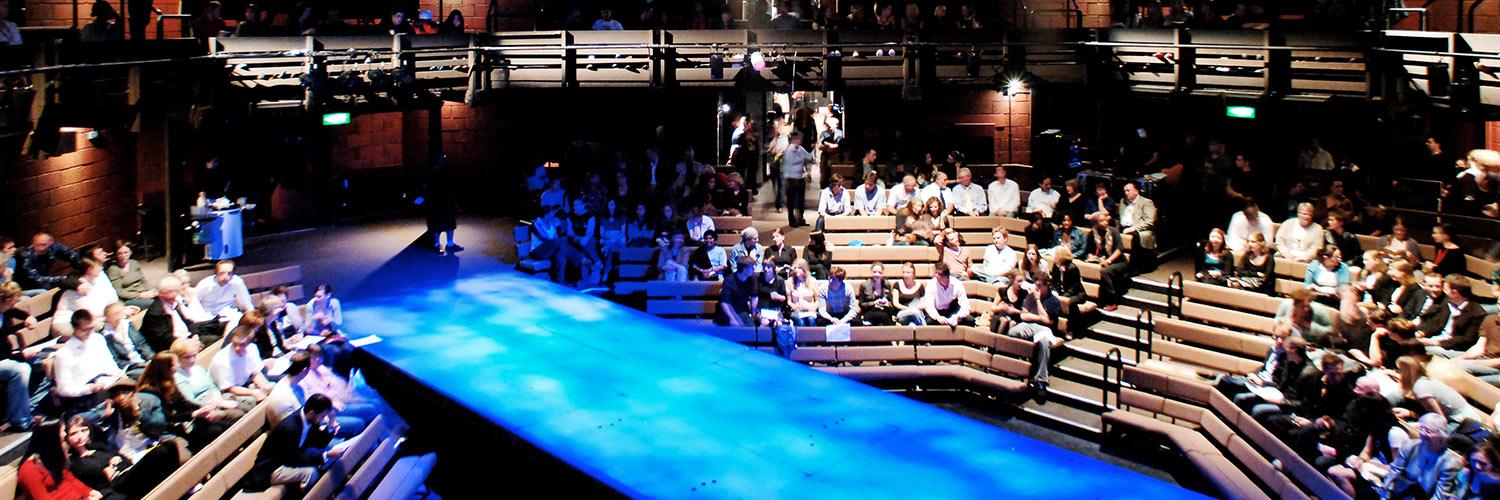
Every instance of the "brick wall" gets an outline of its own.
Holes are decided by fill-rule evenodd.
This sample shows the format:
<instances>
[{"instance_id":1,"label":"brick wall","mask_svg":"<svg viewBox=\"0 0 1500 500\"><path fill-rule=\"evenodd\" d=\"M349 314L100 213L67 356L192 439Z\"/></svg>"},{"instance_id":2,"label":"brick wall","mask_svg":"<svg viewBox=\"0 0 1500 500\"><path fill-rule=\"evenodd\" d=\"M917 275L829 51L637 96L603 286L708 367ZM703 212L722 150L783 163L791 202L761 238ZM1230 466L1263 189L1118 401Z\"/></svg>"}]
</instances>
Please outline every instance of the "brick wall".
<instances>
[{"instance_id":1,"label":"brick wall","mask_svg":"<svg viewBox=\"0 0 1500 500\"><path fill-rule=\"evenodd\" d=\"M73 26L75 21L73 8L75 0L25 0L25 18L27 26ZM77 25L81 26L91 21L89 12L93 2L89 0L76 0L78 4L78 14ZM179 2L156 1L152 5L166 14L175 14L179 12ZM167 29L169 34L180 30L180 22L175 21L168 24ZM155 36L155 18L149 30L151 38ZM121 5L117 2L110 2L118 10Z\"/></svg>"},{"instance_id":2,"label":"brick wall","mask_svg":"<svg viewBox=\"0 0 1500 500\"><path fill-rule=\"evenodd\" d=\"M1485 123L1484 132L1485 148L1488 149L1500 151L1500 121L1491 121Z\"/></svg>"},{"instance_id":3,"label":"brick wall","mask_svg":"<svg viewBox=\"0 0 1500 500\"><path fill-rule=\"evenodd\" d=\"M403 113L392 112L386 113L355 115L350 124L335 129L332 134L330 145L335 153L331 157L332 166L335 171L340 171L397 166L402 165L404 160L403 145L399 139L403 137Z\"/></svg>"},{"instance_id":4,"label":"brick wall","mask_svg":"<svg viewBox=\"0 0 1500 500\"><path fill-rule=\"evenodd\" d=\"M436 20L445 19L449 11L458 10L463 14L467 32L480 32L485 30L486 17L490 0L443 0L440 8L438 0L419 0L419 9L432 11ZM516 31L531 30L535 24L532 15L540 12L546 1L542 0L501 0L502 12L516 15L502 17L496 31Z\"/></svg>"},{"instance_id":5,"label":"brick wall","mask_svg":"<svg viewBox=\"0 0 1500 500\"><path fill-rule=\"evenodd\" d=\"M40 160L16 156L8 159L12 167L6 167L0 204L0 233L24 240L36 231L47 230L66 245L77 246L122 237L133 237L135 230L135 175L129 159L134 153L128 134L105 131L96 142L86 139L82 131L77 136L77 151Z\"/></svg>"},{"instance_id":6,"label":"brick wall","mask_svg":"<svg viewBox=\"0 0 1500 500\"><path fill-rule=\"evenodd\" d=\"M1414 8L1427 7L1427 25L1429 31L1467 32L1469 24L1469 12L1472 2L1463 2L1464 27L1457 26L1457 19L1460 3L1452 2L1433 2L1429 5L1425 0L1405 0L1405 6ZM1500 33L1500 4L1483 2L1474 13L1473 32L1480 33ZM1420 28L1417 15L1411 15L1398 22L1394 28L1399 29L1416 30Z\"/></svg>"}]
</instances>

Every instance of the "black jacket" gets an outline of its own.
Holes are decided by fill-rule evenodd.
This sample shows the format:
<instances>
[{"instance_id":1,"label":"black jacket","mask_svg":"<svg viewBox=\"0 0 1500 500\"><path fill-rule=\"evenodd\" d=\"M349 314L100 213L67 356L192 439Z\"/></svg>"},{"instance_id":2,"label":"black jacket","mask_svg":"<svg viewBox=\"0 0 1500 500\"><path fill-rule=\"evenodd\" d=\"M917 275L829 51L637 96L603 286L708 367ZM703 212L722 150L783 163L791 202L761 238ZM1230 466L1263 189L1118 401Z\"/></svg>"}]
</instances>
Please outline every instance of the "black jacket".
<instances>
[{"instance_id":1,"label":"black jacket","mask_svg":"<svg viewBox=\"0 0 1500 500\"><path fill-rule=\"evenodd\" d=\"M175 340L173 324L171 313L159 297L146 310L140 328L140 332L152 350L158 352L169 350L171 343Z\"/></svg>"},{"instance_id":2,"label":"black jacket","mask_svg":"<svg viewBox=\"0 0 1500 500\"><path fill-rule=\"evenodd\" d=\"M1451 350L1466 350L1473 346L1477 341L1481 325L1486 315L1485 310L1471 299L1463 305L1457 317L1453 318L1451 336L1446 340L1440 342L1440 347ZM1438 325L1440 331L1442 325Z\"/></svg>"},{"instance_id":3,"label":"black jacket","mask_svg":"<svg viewBox=\"0 0 1500 500\"><path fill-rule=\"evenodd\" d=\"M272 473L279 467L320 467L323 462L323 455L327 450L334 435L326 429L309 429L305 441L300 443L304 424L300 408L296 413L289 415L280 421L270 432L266 441L258 454L254 465L247 475L245 485L247 491L263 491L269 487Z\"/></svg>"},{"instance_id":4,"label":"black jacket","mask_svg":"<svg viewBox=\"0 0 1500 500\"><path fill-rule=\"evenodd\" d=\"M863 281L858 288L856 295L859 306L862 311L878 310L895 311L894 303L890 302L891 298L891 288L888 282L884 284L881 289L881 293L876 293L874 289L875 280L871 279ZM881 297L888 301L884 307L877 307L876 303Z\"/></svg>"},{"instance_id":5,"label":"black jacket","mask_svg":"<svg viewBox=\"0 0 1500 500\"><path fill-rule=\"evenodd\" d=\"M72 249L55 241L49 248L42 252L36 252L30 245L20 249L15 256L17 261L15 274L12 278L25 290L40 289L48 289L58 287L67 275L51 275L52 270L56 263L60 261L76 267L82 263L82 257Z\"/></svg>"}]
</instances>

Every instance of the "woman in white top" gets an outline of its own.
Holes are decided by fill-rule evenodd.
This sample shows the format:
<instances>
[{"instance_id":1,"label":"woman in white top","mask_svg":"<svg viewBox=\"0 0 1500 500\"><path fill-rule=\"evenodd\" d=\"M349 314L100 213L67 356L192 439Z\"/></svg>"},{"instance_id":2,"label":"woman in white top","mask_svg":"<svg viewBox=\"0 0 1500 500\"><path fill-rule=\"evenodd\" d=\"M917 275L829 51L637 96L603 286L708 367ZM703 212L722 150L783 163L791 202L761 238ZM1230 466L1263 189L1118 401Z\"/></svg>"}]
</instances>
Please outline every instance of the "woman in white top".
<instances>
[{"instance_id":1,"label":"woman in white top","mask_svg":"<svg viewBox=\"0 0 1500 500\"><path fill-rule=\"evenodd\" d=\"M880 182L875 172L869 172L864 175L864 183L853 191L854 215L876 216L881 215L887 200L887 194L885 188Z\"/></svg>"},{"instance_id":2,"label":"woman in white top","mask_svg":"<svg viewBox=\"0 0 1500 500\"><path fill-rule=\"evenodd\" d=\"M818 297L818 292L814 287L807 259L797 259L792 266L791 279L787 281L787 294L789 307L792 312L794 324L800 327L807 326L815 326L820 307Z\"/></svg>"}]
</instances>

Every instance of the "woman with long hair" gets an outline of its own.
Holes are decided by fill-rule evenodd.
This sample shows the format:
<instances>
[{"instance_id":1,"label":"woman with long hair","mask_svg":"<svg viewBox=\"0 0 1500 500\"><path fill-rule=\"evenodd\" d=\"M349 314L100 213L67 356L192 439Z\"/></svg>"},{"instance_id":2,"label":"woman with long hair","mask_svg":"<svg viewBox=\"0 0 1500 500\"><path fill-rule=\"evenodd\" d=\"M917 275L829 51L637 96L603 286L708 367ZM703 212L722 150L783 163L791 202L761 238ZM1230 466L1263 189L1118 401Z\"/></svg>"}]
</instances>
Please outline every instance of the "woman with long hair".
<instances>
[{"instance_id":1,"label":"woman with long hair","mask_svg":"<svg viewBox=\"0 0 1500 500\"><path fill-rule=\"evenodd\" d=\"M28 445L27 455L21 462L18 473L19 491L29 498L36 499L81 500L98 500L105 497L103 493L93 489L75 477L69 469L70 464L64 441L65 437L64 426L59 422L48 422L35 427Z\"/></svg>"},{"instance_id":2,"label":"woman with long hair","mask_svg":"<svg viewBox=\"0 0 1500 500\"><path fill-rule=\"evenodd\" d=\"M1217 285L1224 285L1233 273L1234 265L1234 257L1226 245L1225 232L1219 228L1213 228L1208 237L1201 245L1199 258L1195 262L1196 266L1195 275L1197 281Z\"/></svg>"},{"instance_id":3,"label":"woman with long hair","mask_svg":"<svg viewBox=\"0 0 1500 500\"><path fill-rule=\"evenodd\" d=\"M798 259L793 264L790 279L786 282L788 302L791 310L794 324L798 326L815 326L819 309L818 294L813 284L813 280L807 259Z\"/></svg>"},{"instance_id":4,"label":"woman with long hair","mask_svg":"<svg viewBox=\"0 0 1500 500\"><path fill-rule=\"evenodd\" d=\"M1228 283L1230 287L1262 292L1271 295L1275 295L1275 252L1265 239L1264 235L1258 231L1252 231L1247 238L1247 251L1234 267L1234 276Z\"/></svg>"},{"instance_id":5,"label":"woman with long hair","mask_svg":"<svg viewBox=\"0 0 1500 500\"><path fill-rule=\"evenodd\" d=\"M894 302L898 310L896 318L899 324L908 325L926 325L925 314L922 310L921 303L925 290L924 284L916 279L915 265L911 262L903 262L901 268L901 277L895 284L892 290Z\"/></svg>"},{"instance_id":6,"label":"woman with long hair","mask_svg":"<svg viewBox=\"0 0 1500 500\"><path fill-rule=\"evenodd\" d=\"M818 279L827 279L828 273L832 266L832 250L827 243L826 236L823 232L815 231L809 234L809 243L804 247L803 258L813 278Z\"/></svg>"},{"instance_id":7,"label":"woman with long hair","mask_svg":"<svg viewBox=\"0 0 1500 500\"><path fill-rule=\"evenodd\" d=\"M1401 356L1396 362L1400 387L1407 404L1419 408L1415 413L1431 412L1443 416L1452 425L1460 424L1466 421L1483 422L1486 417L1470 405L1461 393L1441 382L1428 377L1424 361L1416 356Z\"/></svg>"},{"instance_id":8,"label":"woman with long hair","mask_svg":"<svg viewBox=\"0 0 1500 500\"><path fill-rule=\"evenodd\" d=\"M142 498L177 469L188 456L175 441L164 442L154 447L137 461L133 460L108 441L93 439L92 426L81 416L75 416L67 420L65 439L69 461L69 471L82 482L97 491L118 493L126 498Z\"/></svg>"},{"instance_id":9,"label":"woman with long hair","mask_svg":"<svg viewBox=\"0 0 1500 500\"><path fill-rule=\"evenodd\" d=\"M169 351L157 354L148 362L137 383L137 396L141 410L142 425L165 426L168 434L187 438L191 449L200 450L224 431L225 427L207 419L214 415L212 406L201 406L191 401L179 390L175 378L178 368L178 357Z\"/></svg>"}]
</instances>

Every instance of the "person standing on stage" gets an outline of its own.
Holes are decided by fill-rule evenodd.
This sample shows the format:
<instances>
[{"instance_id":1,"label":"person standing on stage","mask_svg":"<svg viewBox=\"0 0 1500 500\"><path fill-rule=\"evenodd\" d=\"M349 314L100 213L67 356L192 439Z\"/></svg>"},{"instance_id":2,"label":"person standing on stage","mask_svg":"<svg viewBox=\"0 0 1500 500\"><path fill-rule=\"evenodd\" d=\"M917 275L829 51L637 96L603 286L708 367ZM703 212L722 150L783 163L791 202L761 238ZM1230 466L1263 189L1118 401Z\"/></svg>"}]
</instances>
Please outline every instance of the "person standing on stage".
<instances>
[{"instance_id":1,"label":"person standing on stage","mask_svg":"<svg viewBox=\"0 0 1500 500\"><path fill-rule=\"evenodd\" d=\"M802 133L793 131L788 138L788 145L781 157L781 172L787 204L787 209L789 225L794 228L806 225L804 214L806 202L806 196L805 192L809 168L813 161L813 155L802 147Z\"/></svg>"}]
</instances>

